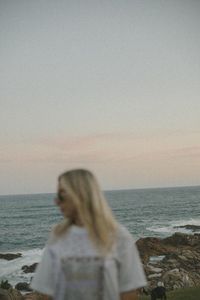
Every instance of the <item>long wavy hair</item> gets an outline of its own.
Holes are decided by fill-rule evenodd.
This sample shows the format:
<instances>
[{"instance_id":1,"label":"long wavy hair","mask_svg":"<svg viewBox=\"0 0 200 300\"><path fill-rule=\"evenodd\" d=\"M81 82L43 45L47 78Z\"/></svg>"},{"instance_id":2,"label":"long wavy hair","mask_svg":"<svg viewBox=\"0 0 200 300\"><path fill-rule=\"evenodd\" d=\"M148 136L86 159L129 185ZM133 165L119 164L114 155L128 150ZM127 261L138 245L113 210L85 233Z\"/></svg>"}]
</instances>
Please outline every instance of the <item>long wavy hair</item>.
<instances>
[{"instance_id":1,"label":"long wavy hair","mask_svg":"<svg viewBox=\"0 0 200 300\"><path fill-rule=\"evenodd\" d=\"M72 201L72 203L75 208L78 219L88 231L91 240L98 249L103 255L107 253L111 250L116 238L117 229L119 224L115 218L99 186L98 182L96 178L90 171L83 169L76 169L65 172L58 177L58 182L61 183L62 181L62 188L64 191L61 196L68 201ZM65 233L73 223L73 221L65 217L63 221L55 226L54 230L54 234L58 237Z\"/></svg>"}]
</instances>

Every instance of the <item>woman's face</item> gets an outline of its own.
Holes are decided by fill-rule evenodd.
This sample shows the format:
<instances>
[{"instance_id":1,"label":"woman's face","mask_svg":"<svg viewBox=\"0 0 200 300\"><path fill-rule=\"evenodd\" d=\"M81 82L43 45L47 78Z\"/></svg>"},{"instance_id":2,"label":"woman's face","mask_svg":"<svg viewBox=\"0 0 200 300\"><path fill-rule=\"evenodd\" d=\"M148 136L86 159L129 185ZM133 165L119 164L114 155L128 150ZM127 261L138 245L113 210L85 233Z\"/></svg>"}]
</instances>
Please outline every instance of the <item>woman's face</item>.
<instances>
[{"instance_id":1,"label":"woman's face","mask_svg":"<svg viewBox=\"0 0 200 300\"><path fill-rule=\"evenodd\" d=\"M63 189L62 181L59 181L58 184L57 192L61 199L60 200L58 196L56 199L56 203L58 207L59 207L61 212L64 216L73 220L76 218L76 211L74 206L71 200L67 198L66 193L64 187ZM65 197L62 197L63 196Z\"/></svg>"}]
</instances>

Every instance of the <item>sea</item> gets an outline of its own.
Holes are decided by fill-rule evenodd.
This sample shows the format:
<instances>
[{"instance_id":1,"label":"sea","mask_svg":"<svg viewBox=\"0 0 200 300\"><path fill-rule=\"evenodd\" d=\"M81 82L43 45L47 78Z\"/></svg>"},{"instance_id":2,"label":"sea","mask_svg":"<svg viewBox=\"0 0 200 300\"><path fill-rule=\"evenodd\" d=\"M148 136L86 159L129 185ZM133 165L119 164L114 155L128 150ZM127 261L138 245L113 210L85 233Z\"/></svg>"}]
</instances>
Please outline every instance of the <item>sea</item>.
<instances>
[{"instance_id":1,"label":"sea","mask_svg":"<svg viewBox=\"0 0 200 300\"><path fill-rule=\"evenodd\" d=\"M103 192L117 220L128 228L136 240L143 237L153 236L163 238L171 235L177 231L192 234L192 231L178 226L191 225L200 226L200 186L195 186L191 187L155 188L147 189L121 190L107 191ZM25 274L21 269L23 265L30 265L36 262L39 262L49 235L52 226L62 220L62 216L58 208L54 203L55 194L30 194L26 195L12 195L0 196L0 253L21 253L22 257L9 261L0 258L0 280L8 280L13 286L19 282L27 282L29 283L33 274Z\"/></svg>"}]
</instances>

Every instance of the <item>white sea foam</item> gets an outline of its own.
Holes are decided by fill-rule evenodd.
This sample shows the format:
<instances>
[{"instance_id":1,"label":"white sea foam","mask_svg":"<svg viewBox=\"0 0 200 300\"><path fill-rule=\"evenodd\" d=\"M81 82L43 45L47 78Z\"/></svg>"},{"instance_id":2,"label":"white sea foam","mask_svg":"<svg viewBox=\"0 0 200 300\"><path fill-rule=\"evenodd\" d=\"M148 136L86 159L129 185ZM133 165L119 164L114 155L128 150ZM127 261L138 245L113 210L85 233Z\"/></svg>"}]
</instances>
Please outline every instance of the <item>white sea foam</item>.
<instances>
[{"instance_id":1,"label":"white sea foam","mask_svg":"<svg viewBox=\"0 0 200 300\"><path fill-rule=\"evenodd\" d=\"M158 224L145 228L149 231L150 231L163 234L172 234L176 232L189 233L193 233L193 231L185 228L180 228L180 226L191 225L200 226L200 219L195 219L191 218L191 219L180 220L168 222L168 224ZM196 232L200 233L200 230L194 232L198 233Z\"/></svg>"},{"instance_id":2,"label":"white sea foam","mask_svg":"<svg viewBox=\"0 0 200 300\"><path fill-rule=\"evenodd\" d=\"M33 274L34 273L24 273L21 268L25 265L30 265L36 262L40 261L43 250L39 249L33 249L31 250L26 250L20 251L18 252L22 253L22 257L9 261L2 259L0 259L0 266L1 274L0 280L8 280L11 285L16 285L16 283L21 282L27 282L29 283ZM9 251L9 253L17 253L15 252Z\"/></svg>"},{"instance_id":3,"label":"white sea foam","mask_svg":"<svg viewBox=\"0 0 200 300\"><path fill-rule=\"evenodd\" d=\"M191 225L200 226L200 219L199 219L189 218L191 219L183 220L182 220L171 222L173 226L178 226Z\"/></svg>"},{"instance_id":4,"label":"white sea foam","mask_svg":"<svg viewBox=\"0 0 200 300\"><path fill-rule=\"evenodd\" d=\"M149 263L154 264L155 263L156 264L158 262L162 261L165 257L165 255L161 255L159 256L151 256L149 259Z\"/></svg>"}]
</instances>

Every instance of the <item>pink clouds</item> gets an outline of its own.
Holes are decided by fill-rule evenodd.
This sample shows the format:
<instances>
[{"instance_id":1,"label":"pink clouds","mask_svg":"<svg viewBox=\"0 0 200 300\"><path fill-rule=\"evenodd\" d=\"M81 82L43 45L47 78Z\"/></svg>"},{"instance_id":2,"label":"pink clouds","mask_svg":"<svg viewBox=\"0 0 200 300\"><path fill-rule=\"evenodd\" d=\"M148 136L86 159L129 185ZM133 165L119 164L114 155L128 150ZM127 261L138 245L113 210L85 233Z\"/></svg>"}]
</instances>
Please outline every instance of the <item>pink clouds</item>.
<instances>
[{"instance_id":1,"label":"pink clouds","mask_svg":"<svg viewBox=\"0 0 200 300\"><path fill-rule=\"evenodd\" d=\"M5 145L0 150L0 163L9 163L19 161L26 163L31 163L58 164L63 163L74 164L106 164L105 168L115 164L119 165L132 163L137 165L139 162L143 165L148 162L154 162L155 165L167 161L179 160L184 158L192 161L193 160L200 156L200 147L197 142L198 141L197 136L199 133L193 133L189 135L173 132L171 134L167 133L162 136L160 134L154 135L147 135L143 136L138 134L128 133L124 134L120 133L107 133L89 135L76 137L70 136L63 136L51 137L35 140L29 143L22 143Z\"/></svg>"},{"instance_id":2,"label":"pink clouds","mask_svg":"<svg viewBox=\"0 0 200 300\"><path fill-rule=\"evenodd\" d=\"M17 180L18 173L23 175L25 181L27 176L33 179L35 185L39 186L45 184L41 178L47 178L53 187L55 183L57 175L65 169L80 167L85 167L94 171L100 179L104 187L109 188L126 188L148 186L172 186L178 183L188 184L192 183L197 184L197 180L199 176L200 158L199 133L185 134L172 133L170 134L141 135L131 133L123 134L112 133L81 136L80 137L62 136L33 140L29 142L21 143L12 143L1 145L0 152L0 170L2 174L12 176L15 171Z\"/></svg>"}]
</instances>

